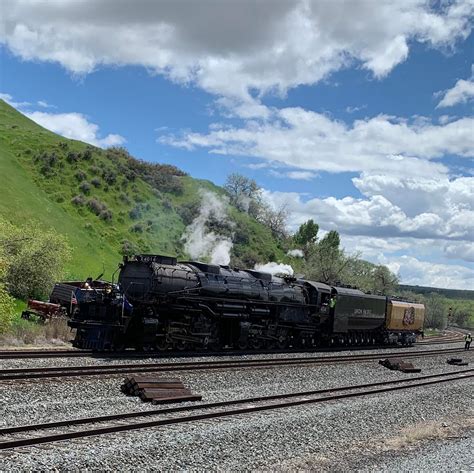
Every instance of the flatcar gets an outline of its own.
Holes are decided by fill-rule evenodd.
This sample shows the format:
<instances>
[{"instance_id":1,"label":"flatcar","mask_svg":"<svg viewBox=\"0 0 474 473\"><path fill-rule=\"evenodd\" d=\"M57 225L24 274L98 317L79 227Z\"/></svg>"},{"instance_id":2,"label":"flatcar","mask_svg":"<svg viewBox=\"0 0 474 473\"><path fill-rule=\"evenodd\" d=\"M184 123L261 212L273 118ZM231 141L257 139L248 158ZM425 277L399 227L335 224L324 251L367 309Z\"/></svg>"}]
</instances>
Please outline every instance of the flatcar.
<instances>
[{"instance_id":1,"label":"flatcar","mask_svg":"<svg viewBox=\"0 0 474 473\"><path fill-rule=\"evenodd\" d=\"M75 347L102 350L116 350L126 348L135 348L141 350L178 350L182 351L239 349L248 350L299 348L309 349L313 347L394 344L411 345L422 330L424 318L424 306L378 295L366 294L359 290L291 277L281 277L258 271L192 261L179 263L176 258L158 255L138 255L125 258L119 267L118 284L109 284L106 290L96 290L88 300L78 301L68 325L77 331L73 343Z\"/></svg>"}]
</instances>

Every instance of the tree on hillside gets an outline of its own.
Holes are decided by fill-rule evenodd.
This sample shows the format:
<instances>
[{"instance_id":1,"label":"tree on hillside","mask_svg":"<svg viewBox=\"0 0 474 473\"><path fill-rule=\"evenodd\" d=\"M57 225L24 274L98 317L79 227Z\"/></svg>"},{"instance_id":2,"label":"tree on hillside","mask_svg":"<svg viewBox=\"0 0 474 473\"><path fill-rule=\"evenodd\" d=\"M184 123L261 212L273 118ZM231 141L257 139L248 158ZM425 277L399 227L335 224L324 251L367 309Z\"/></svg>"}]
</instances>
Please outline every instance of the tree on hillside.
<instances>
[{"instance_id":1,"label":"tree on hillside","mask_svg":"<svg viewBox=\"0 0 474 473\"><path fill-rule=\"evenodd\" d=\"M233 173L228 176L224 187L228 194L230 199L230 203L240 210L248 213L252 215L253 211L255 211L255 207L261 202L261 190L256 181L240 174L236 173Z\"/></svg>"},{"instance_id":2,"label":"tree on hillside","mask_svg":"<svg viewBox=\"0 0 474 473\"><path fill-rule=\"evenodd\" d=\"M49 294L55 282L61 277L64 266L70 257L70 249L66 239L52 230L46 231L42 230L36 225L31 224L19 226L14 226L3 220L0 220L0 254L4 255L5 263L4 275L0 282L4 284L11 295L20 299L35 298L44 298Z\"/></svg>"},{"instance_id":3,"label":"tree on hillside","mask_svg":"<svg viewBox=\"0 0 474 473\"><path fill-rule=\"evenodd\" d=\"M275 237L281 240L286 239L288 235L287 228L288 211L285 205L281 206L275 210L269 206L261 203L260 211L256 218L260 222L269 228Z\"/></svg>"},{"instance_id":4,"label":"tree on hillside","mask_svg":"<svg viewBox=\"0 0 474 473\"><path fill-rule=\"evenodd\" d=\"M301 225L293 237L293 241L294 245L300 247L304 250L313 245L317 242L317 237L319 229L319 225L315 223L312 219L311 219Z\"/></svg>"},{"instance_id":5,"label":"tree on hillside","mask_svg":"<svg viewBox=\"0 0 474 473\"><path fill-rule=\"evenodd\" d=\"M312 247L310 252L306 258L303 270L307 278L333 285L338 283L344 280L345 271L351 260L340 247L340 238L337 231L332 230L326 234L324 238Z\"/></svg>"}]
</instances>

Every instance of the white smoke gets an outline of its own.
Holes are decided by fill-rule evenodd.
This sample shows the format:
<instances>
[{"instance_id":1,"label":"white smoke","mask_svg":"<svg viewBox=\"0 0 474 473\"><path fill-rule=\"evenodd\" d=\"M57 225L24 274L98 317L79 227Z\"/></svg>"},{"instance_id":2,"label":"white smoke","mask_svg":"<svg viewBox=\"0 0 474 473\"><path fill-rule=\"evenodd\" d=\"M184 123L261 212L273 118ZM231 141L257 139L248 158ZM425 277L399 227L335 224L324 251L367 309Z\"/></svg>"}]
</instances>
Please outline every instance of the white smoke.
<instances>
[{"instance_id":1,"label":"white smoke","mask_svg":"<svg viewBox=\"0 0 474 473\"><path fill-rule=\"evenodd\" d=\"M270 262L265 264L256 264L254 268L255 270L268 273L275 275L283 274L291 276L295 273L291 265L284 264L280 264L275 262Z\"/></svg>"},{"instance_id":2,"label":"white smoke","mask_svg":"<svg viewBox=\"0 0 474 473\"><path fill-rule=\"evenodd\" d=\"M210 191L200 189L201 205L199 214L187 228L181 238L184 243L184 249L189 254L192 259L204 259L208 260L213 264L228 265L230 261L230 254L233 244L231 239L208 230L207 224L211 219L231 227L234 223L229 221L226 209L228 203L226 199Z\"/></svg>"},{"instance_id":3,"label":"white smoke","mask_svg":"<svg viewBox=\"0 0 474 473\"><path fill-rule=\"evenodd\" d=\"M302 258L304 257L304 254L302 250L300 249L292 249L294 250L289 250L287 253L288 256Z\"/></svg>"}]
</instances>

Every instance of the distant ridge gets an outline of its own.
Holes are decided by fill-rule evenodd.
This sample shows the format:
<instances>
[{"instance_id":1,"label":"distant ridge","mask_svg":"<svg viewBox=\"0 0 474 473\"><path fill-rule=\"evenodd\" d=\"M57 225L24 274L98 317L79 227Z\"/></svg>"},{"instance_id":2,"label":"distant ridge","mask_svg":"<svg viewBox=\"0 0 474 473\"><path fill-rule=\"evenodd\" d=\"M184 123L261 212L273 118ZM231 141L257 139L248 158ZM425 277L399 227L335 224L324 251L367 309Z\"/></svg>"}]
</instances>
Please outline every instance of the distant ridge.
<instances>
[{"instance_id":1,"label":"distant ridge","mask_svg":"<svg viewBox=\"0 0 474 473\"><path fill-rule=\"evenodd\" d=\"M468 290L448 289L431 287L414 285L406 285L400 284L399 286L400 290L412 291L418 294L422 294L437 293L443 295L447 298L451 299L455 299L474 300L474 290Z\"/></svg>"}]
</instances>

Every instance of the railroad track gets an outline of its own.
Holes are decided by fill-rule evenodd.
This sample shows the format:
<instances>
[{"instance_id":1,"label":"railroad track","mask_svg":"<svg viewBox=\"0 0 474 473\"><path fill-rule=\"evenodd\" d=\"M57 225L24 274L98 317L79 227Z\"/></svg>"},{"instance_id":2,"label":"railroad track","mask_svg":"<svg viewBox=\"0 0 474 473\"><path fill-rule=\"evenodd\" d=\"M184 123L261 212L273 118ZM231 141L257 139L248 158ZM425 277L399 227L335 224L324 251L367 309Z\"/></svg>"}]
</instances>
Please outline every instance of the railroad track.
<instances>
[{"instance_id":1,"label":"railroad track","mask_svg":"<svg viewBox=\"0 0 474 473\"><path fill-rule=\"evenodd\" d=\"M88 366L33 368L17 368L0 370L0 381L24 380L50 378L65 378L96 375L113 375L129 373L156 372L188 371L220 369L265 368L278 366L360 362L376 360L381 358L414 357L420 357L440 355L450 355L463 352L460 348L439 350L413 351L362 354L358 355L345 355L322 357L298 357L286 358L229 360L186 362L131 364L123 364Z\"/></svg>"},{"instance_id":2,"label":"railroad track","mask_svg":"<svg viewBox=\"0 0 474 473\"><path fill-rule=\"evenodd\" d=\"M105 416L73 419L47 423L10 427L0 429L0 450L12 449L20 447L31 446L54 442L135 430L184 423L191 423L206 419L223 418L258 412L366 396L405 389L409 389L441 383L470 379L474 376L474 369L468 369L449 373L421 376L414 378L342 387L233 400L138 412L132 412ZM101 424L105 422L119 422L115 424L76 430L50 433L39 437L37 432L64 427L72 428L88 424ZM152 420L128 422L142 418L155 418ZM181 414L173 417L172 414Z\"/></svg>"},{"instance_id":3,"label":"railroad track","mask_svg":"<svg viewBox=\"0 0 474 473\"><path fill-rule=\"evenodd\" d=\"M162 358L175 357L180 358L197 356L201 357L212 356L241 356L263 354L306 353L337 352L366 350L377 349L398 349L394 346L389 346L381 345L379 346L360 346L328 348L312 348L307 350L299 348L278 350L279 349L257 350L244 350L200 351L181 352L139 351L130 350L118 352L108 351L99 352L91 350L57 349L42 350L38 349L24 350L19 349L5 350L0 350L0 359L19 359L52 358L89 357L102 358L142 358L157 357ZM461 342L463 340L451 338L443 342L441 339L418 341L416 345L425 345L449 343ZM398 347L402 349L407 347Z\"/></svg>"}]
</instances>

